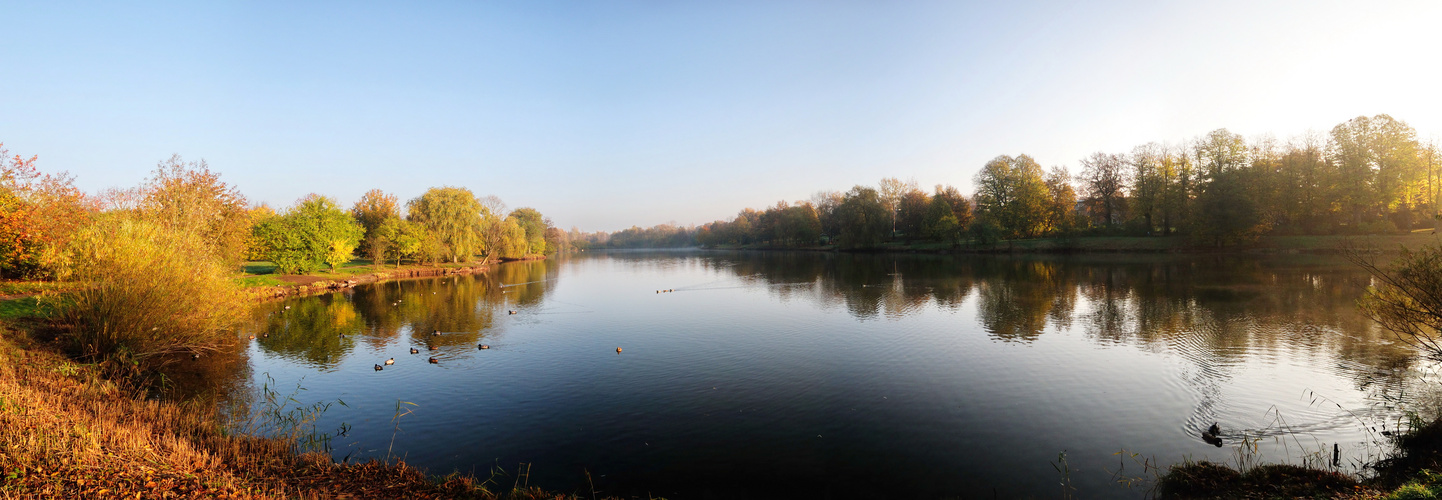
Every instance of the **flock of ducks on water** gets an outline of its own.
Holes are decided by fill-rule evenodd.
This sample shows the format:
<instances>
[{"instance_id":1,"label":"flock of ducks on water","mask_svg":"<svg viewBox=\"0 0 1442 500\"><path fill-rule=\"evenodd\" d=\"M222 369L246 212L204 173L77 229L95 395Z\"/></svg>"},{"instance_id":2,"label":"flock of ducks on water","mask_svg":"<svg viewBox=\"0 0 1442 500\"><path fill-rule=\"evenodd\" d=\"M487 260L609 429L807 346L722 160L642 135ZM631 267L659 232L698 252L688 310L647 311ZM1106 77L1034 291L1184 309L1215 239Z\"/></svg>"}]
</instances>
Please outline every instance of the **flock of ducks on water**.
<instances>
[{"instance_id":1,"label":"flock of ducks on water","mask_svg":"<svg viewBox=\"0 0 1442 500\"><path fill-rule=\"evenodd\" d=\"M381 371L387 366L395 364L395 358L389 358L384 362L384 366L382 364L374 364L374 371ZM478 344L478 350L487 350L491 348L488 344ZM439 360L435 357L429 357L428 362L432 364L438 364ZM409 349L410 354L416 354L421 353L419 349L413 347ZM435 351L439 350L439 346L433 344L428 346L428 350ZM431 336L439 336L443 333L437 330L432 332ZM616 351L618 354L622 352L622 348L617 346Z\"/></svg>"}]
</instances>

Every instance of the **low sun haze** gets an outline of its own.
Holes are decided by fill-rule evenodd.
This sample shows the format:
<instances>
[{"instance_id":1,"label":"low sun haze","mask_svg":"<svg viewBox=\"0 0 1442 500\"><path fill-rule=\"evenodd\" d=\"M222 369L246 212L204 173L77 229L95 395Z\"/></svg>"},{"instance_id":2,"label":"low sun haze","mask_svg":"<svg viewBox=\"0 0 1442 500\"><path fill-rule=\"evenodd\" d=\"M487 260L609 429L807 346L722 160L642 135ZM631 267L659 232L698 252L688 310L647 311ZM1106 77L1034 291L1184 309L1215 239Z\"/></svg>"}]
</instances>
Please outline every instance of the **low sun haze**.
<instances>
[{"instance_id":1,"label":"low sun haze","mask_svg":"<svg viewBox=\"0 0 1442 500\"><path fill-rule=\"evenodd\" d=\"M1321 133L1353 117L1386 113L1413 126L1425 142L1442 130L1442 106L1436 50L1442 42L1442 2L1237 2L572 2L347 3L343 2L205 2L178 4L19 2L0 7L7 28L0 58L11 73L0 81L0 140L13 154L38 155L41 171L69 171L87 192L136 185L171 154L204 161L253 201L283 207L312 192L334 197L345 207L375 187L409 200L432 186L452 185L499 196L511 207L534 206L561 227L606 231L673 221L684 226L731 218L737 211L894 177L917 180L920 185L951 184L970 194L974 174L993 156L1028 154L1044 165L1072 166L1092 152L1125 152L1144 142L1181 142L1222 127L1249 137Z\"/></svg>"}]
</instances>

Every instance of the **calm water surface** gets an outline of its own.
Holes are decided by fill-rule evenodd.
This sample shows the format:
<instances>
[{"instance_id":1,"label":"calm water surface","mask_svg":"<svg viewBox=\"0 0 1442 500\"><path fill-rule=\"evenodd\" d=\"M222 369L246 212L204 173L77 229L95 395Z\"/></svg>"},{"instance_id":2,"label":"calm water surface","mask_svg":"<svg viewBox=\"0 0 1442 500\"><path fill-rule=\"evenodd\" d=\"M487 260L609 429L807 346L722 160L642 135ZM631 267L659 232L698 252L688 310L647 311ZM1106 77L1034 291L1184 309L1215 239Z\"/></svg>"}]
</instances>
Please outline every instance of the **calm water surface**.
<instances>
[{"instance_id":1,"label":"calm water surface","mask_svg":"<svg viewBox=\"0 0 1442 500\"><path fill-rule=\"evenodd\" d=\"M1365 426L1394 425L1398 395L1409 394L1421 369L1413 354L1354 311L1364 276L1337 258L1205 256L961 257L790 253L654 252L594 254L550 261L505 264L489 275L386 283L261 306L253 330L268 333L249 346L248 391L253 394L269 376L283 389L300 384L302 402L344 400L323 415L320 429L353 428L332 442L336 458L400 457L435 474L457 471L481 475L530 463L529 484L584 492L588 470L602 494L696 498L767 497L1043 497L1060 497L1062 476L1053 466L1064 451L1075 493L1086 498L1139 498L1145 491L1117 485L1112 472L1141 475L1138 465L1114 453L1137 451L1169 465L1185 458L1228 460L1244 435L1257 437L1263 459L1298 462L1312 452L1340 444L1344 471L1380 451ZM1201 441L1199 432L1219 421L1226 445L1218 449ZM393 422L398 401L414 402L413 413ZM372 366L393 357L397 363L377 373Z\"/></svg>"}]
</instances>

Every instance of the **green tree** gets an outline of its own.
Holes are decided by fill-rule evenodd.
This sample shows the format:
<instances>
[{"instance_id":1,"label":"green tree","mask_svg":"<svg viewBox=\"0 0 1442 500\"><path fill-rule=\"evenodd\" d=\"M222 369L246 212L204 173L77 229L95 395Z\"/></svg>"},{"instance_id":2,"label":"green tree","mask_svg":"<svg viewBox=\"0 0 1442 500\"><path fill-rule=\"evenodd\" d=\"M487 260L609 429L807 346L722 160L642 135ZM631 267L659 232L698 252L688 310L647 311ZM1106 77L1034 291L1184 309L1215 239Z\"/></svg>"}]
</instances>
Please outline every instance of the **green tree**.
<instances>
[{"instance_id":1,"label":"green tree","mask_svg":"<svg viewBox=\"0 0 1442 500\"><path fill-rule=\"evenodd\" d=\"M922 237L923 220L930 205L930 197L923 191L913 188L906 191L902 194L899 202L896 218L897 227L906 238L913 239Z\"/></svg>"},{"instance_id":2,"label":"green tree","mask_svg":"<svg viewBox=\"0 0 1442 500\"><path fill-rule=\"evenodd\" d=\"M992 222L1005 236L1026 238L1040 235L1047 230L1047 207L1049 203L1048 189L1044 180L1041 166L1026 154L1013 157L1002 155L988 162L973 180L978 189L975 198L978 215Z\"/></svg>"},{"instance_id":3,"label":"green tree","mask_svg":"<svg viewBox=\"0 0 1442 500\"><path fill-rule=\"evenodd\" d=\"M402 259L407 257L416 258L426 237L422 227L398 217L393 217L385 220L376 228L373 238L380 243L381 253L382 258L394 259L398 268Z\"/></svg>"},{"instance_id":4,"label":"green tree","mask_svg":"<svg viewBox=\"0 0 1442 500\"><path fill-rule=\"evenodd\" d=\"M839 224L835 215L836 208L840 205L844 198L841 192L835 191L818 191L811 196L811 203L815 210L821 225L822 235L835 238L840 232Z\"/></svg>"},{"instance_id":5,"label":"green tree","mask_svg":"<svg viewBox=\"0 0 1442 500\"><path fill-rule=\"evenodd\" d=\"M874 247L879 245L889 232L890 215L876 189L856 185L844 195L843 200L836 210L840 231L839 238L842 246L854 248Z\"/></svg>"},{"instance_id":6,"label":"green tree","mask_svg":"<svg viewBox=\"0 0 1442 500\"><path fill-rule=\"evenodd\" d=\"M329 198L312 193L282 215L265 220L255 226L255 237L262 247L265 258L275 264L280 273L305 273L317 270L324 264L330 264L333 269L348 260L361 239L363 229L358 222Z\"/></svg>"},{"instance_id":7,"label":"green tree","mask_svg":"<svg viewBox=\"0 0 1442 500\"><path fill-rule=\"evenodd\" d=\"M536 209L523 207L512 211L507 219L514 219L517 225L524 230L525 254L530 255L541 255L545 253L546 248L545 231L549 225L541 214Z\"/></svg>"},{"instance_id":8,"label":"green tree","mask_svg":"<svg viewBox=\"0 0 1442 500\"><path fill-rule=\"evenodd\" d=\"M409 220L423 227L436 238L439 252L454 262L468 260L483 250L482 240L483 222L489 213L468 188L446 186L431 188L419 197L408 202Z\"/></svg>"},{"instance_id":9,"label":"green tree","mask_svg":"<svg viewBox=\"0 0 1442 500\"><path fill-rule=\"evenodd\" d=\"M960 239L962 228L948 199L942 196L933 196L929 204L922 225L924 234L930 239L955 243Z\"/></svg>"},{"instance_id":10,"label":"green tree","mask_svg":"<svg viewBox=\"0 0 1442 500\"><path fill-rule=\"evenodd\" d=\"M1193 222L1192 236L1199 240L1216 246L1252 242L1268 227L1258 204L1248 194L1245 172L1234 170L1224 170L1213 177L1197 200L1198 207Z\"/></svg>"}]
</instances>

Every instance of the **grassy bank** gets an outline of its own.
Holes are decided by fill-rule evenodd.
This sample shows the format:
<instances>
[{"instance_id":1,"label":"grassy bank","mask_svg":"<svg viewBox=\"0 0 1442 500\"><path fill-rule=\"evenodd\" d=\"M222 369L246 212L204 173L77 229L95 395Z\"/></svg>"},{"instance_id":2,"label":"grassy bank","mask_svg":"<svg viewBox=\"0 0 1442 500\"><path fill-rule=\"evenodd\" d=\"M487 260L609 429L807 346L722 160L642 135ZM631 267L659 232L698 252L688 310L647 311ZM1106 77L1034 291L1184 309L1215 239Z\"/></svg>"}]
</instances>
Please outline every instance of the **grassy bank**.
<instances>
[{"instance_id":1,"label":"grassy bank","mask_svg":"<svg viewBox=\"0 0 1442 500\"><path fill-rule=\"evenodd\" d=\"M1160 498L1193 499L1234 498L1320 498L1413 500L1442 498L1442 418L1437 418L1393 438L1394 449L1390 457L1368 465L1372 476L1362 481L1331 470L1280 464L1267 464L1241 468L1208 462L1187 462L1173 466L1157 478L1157 493Z\"/></svg>"},{"instance_id":2,"label":"grassy bank","mask_svg":"<svg viewBox=\"0 0 1442 500\"><path fill-rule=\"evenodd\" d=\"M273 298L331 292L359 284L401 279L482 273L489 269L489 265L478 263L446 263L430 265L376 265L368 259L355 259L334 269L328 269L304 275L276 274L274 264L263 261L246 262L243 266L243 273L234 280L237 285L262 298Z\"/></svg>"},{"instance_id":3,"label":"grassy bank","mask_svg":"<svg viewBox=\"0 0 1442 500\"><path fill-rule=\"evenodd\" d=\"M201 400L181 401L157 399L127 387L127 381L103 378L100 367L76 363L62 352L55 337L65 334L49 321L34 315L43 312L31 298L0 302L0 311L8 311L0 326L0 498L466 498L497 499L582 498L578 494L549 492L533 488L504 488L496 484L512 484L509 480L484 481L468 476L433 477L403 463L335 464L327 454L298 452L291 439L258 437L239 432L247 423L228 421L213 403Z\"/></svg>"}]
</instances>

